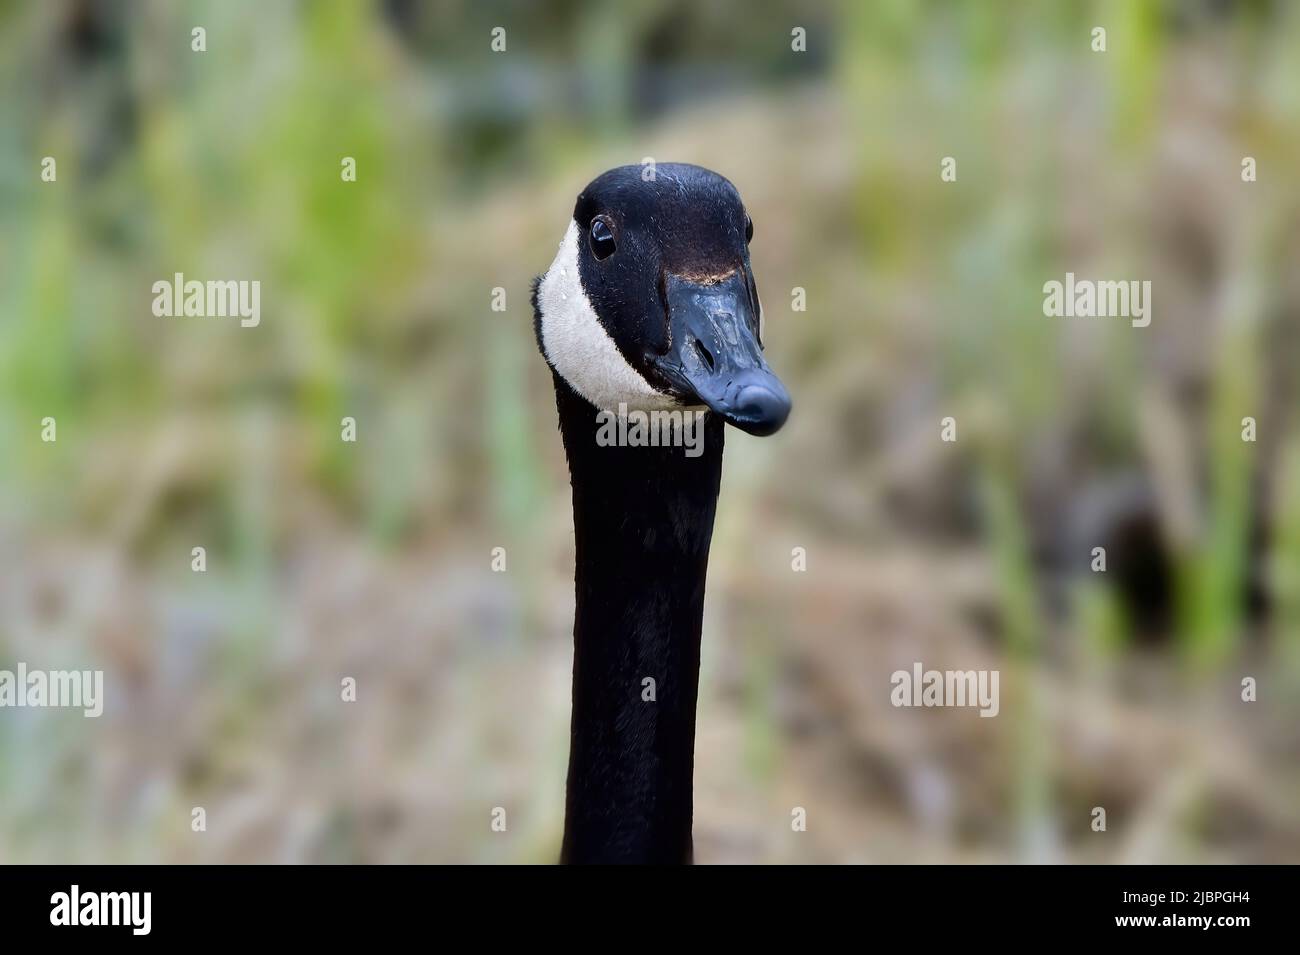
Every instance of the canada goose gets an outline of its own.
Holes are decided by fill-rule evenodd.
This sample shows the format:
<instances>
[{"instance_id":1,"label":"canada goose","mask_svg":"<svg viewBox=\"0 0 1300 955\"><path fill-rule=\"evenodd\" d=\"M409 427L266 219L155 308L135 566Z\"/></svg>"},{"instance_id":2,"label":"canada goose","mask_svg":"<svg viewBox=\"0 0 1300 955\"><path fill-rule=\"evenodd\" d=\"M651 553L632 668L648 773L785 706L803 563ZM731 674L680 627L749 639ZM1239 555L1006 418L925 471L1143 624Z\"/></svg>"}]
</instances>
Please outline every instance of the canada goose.
<instances>
[{"instance_id":1,"label":"canada goose","mask_svg":"<svg viewBox=\"0 0 1300 955\"><path fill-rule=\"evenodd\" d=\"M693 752L705 580L722 464L724 420L756 436L780 429L791 409L790 397L762 356L762 313L747 254L753 226L735 187L723 176L690 164L659 164L651 177L639 166L620 167L600 175L580 194L554 262L533 284L535 335L553 374L559 422L571 476L576 547L574 651L571 744L561 862L691 862ZM680 430L698 420L703 444L692 457L679 446L613 446L598 439L602 412L673 414Z\"/></svg>"}]
</instances>

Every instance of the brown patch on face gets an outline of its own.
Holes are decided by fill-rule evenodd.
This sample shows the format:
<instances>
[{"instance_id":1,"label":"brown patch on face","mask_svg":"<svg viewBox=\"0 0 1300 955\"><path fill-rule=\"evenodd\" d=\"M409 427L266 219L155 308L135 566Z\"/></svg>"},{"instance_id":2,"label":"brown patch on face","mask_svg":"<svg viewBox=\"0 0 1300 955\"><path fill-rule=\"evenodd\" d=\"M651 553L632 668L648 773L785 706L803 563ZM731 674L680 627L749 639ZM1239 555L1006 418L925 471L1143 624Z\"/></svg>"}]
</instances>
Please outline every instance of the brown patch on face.
<instances>
[{"instance_id":1,"label":"brown patch on face","mask_svg":"<svg viewBox=\"0 0 1300 955\"><path fill-rule=\"evenodd\" d=\"M703 286L710 286L718 284L726 280L736 273L738 269L734 267L724 272L713 272L706 270L694 270L690 269L682 270L673 269L673 274L681 278Z\"/></svg>"}]
</instances>

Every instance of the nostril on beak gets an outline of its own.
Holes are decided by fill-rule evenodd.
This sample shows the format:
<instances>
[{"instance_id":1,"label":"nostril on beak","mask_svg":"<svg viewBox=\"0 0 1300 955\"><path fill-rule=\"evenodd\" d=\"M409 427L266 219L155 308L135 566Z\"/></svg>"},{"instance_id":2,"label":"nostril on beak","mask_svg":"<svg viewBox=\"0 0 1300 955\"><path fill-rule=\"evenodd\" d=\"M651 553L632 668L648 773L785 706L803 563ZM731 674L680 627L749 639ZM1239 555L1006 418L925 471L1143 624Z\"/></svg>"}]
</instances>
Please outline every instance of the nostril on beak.
<instances>
[{"instance_id":1,"label":"nostril on beak","mask_svg":"<svg viewBox=\"0 0 1300 955\"><path fill-rule=\"evenodd\" d=\"M694 346L698 354L712 372L715 367L715 360L712 354L707 348L699 339L694 339Z\"/></svg>"}]
</instances>

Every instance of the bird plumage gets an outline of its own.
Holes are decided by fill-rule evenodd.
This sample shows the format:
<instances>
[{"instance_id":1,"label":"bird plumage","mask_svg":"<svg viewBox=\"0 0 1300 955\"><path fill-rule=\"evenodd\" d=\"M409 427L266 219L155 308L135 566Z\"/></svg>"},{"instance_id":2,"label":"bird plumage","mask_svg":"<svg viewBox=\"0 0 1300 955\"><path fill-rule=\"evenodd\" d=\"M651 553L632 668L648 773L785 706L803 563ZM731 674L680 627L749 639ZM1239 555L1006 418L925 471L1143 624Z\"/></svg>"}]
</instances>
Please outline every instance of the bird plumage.
<instances>
[{"instance_id":1,"label":"bird plumage","mask_svg":"<svg viewBox=\"0 0 1300 955\"><path fill-rule=\"evenodd\" d=\"M660 164L649 182L640 167L620 167L597 178L581 193L552 267L534 285L535 330L540 350L553 371L558 416L571 477L576 549L573 705L563 862L686 862L691 860L692 781L701 635L709 549L720 483L725 421L760 435L779 429L789 411L789 397L762 357L761 314L746 246L753 227L734 186L718 174L689 165ZM612 446L600 441L599 415L620 409L709 408L698 454L684 454L682 446Z\"/></svg>"}]
</instances>

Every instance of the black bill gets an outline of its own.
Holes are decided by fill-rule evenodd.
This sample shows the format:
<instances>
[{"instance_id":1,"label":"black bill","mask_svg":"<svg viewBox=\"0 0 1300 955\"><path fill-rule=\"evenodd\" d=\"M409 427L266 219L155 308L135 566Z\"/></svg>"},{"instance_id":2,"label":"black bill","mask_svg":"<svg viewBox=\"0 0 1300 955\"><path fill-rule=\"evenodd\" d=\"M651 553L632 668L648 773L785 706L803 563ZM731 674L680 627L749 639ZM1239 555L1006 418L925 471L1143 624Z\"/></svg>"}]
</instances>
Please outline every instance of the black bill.
<instances>
[{"instance_id":1,"label":"black bill","mask_svg":"<svg viewBox=\"0 0 1300 955\"><path fill-rule=\"evenodd\" d=\"M671 338L670 350L656 361L659 369L691 404L695 398L735 426L753 435L771 435L783 425L792 407L787 390L765 362L758 338L758 319L743 269L738 269L729 276L712 284L698 283L669 274L665 281Z\"/></svg>"}]
</instances>

